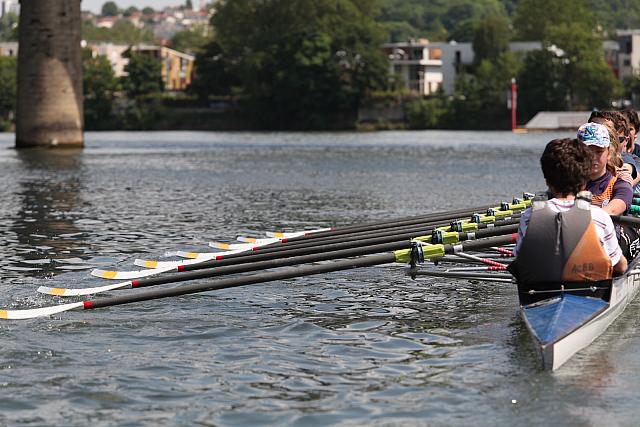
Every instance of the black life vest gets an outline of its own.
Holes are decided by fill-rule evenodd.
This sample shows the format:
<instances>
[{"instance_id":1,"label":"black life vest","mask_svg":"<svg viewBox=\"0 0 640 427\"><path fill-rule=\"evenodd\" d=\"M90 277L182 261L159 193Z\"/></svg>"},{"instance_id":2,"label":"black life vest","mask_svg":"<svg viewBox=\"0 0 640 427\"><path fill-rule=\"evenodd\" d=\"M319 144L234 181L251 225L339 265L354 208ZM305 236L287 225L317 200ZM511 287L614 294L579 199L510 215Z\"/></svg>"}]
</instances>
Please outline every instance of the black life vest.
<instances>
[{"instance_id":1,"label":"black life vest","mask_svg":"<svg viewBox=\"0 0 640 427\"><path fill-rule=\"evenodd\" d=\"M551 291L576 287L584 288L586 283L609 281L612 277L612 266L610 258L601 245L590 211L591 203L590 193L584 192L577 197L574 206L565 212L554 212L545 201L534 201L529 224L516 259L509 267L509 271L517 278L521 303L528 303L553 296Z\"/></svg>"}]
</instances>

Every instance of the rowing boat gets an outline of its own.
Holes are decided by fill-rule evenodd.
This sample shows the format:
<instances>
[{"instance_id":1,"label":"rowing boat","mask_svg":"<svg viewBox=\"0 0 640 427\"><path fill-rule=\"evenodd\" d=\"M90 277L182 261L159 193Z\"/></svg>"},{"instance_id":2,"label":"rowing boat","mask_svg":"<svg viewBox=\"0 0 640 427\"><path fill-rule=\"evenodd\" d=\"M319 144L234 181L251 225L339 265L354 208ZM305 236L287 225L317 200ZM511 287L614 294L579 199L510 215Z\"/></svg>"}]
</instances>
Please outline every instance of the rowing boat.
<instances>
[{"instance_id":1,"label":"rowing boat","mask_svg":"<svg viewBox=\"0 0 640 427\"><path fill-rule=\"evenodd\" d=\"M521 315L540 353L544 369L553 370L558 369L575 354L586 347L601 335L624 310L640 290L640 258L632 262L624 275L615 278L607 284L585 288L562 291L536 302L521 305Z\"/></svg>"}]
</instances>

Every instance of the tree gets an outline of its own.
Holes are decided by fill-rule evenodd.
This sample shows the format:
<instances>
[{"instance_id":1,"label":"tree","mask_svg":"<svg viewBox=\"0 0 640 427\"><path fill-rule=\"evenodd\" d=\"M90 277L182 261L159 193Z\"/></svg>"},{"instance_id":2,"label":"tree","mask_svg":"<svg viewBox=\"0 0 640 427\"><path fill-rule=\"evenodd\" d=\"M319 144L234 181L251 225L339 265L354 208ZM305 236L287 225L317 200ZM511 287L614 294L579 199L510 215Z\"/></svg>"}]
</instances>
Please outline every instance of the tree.
<instances>
[{"instance_id":1,"label":"tree","mask_svg":"<svg viewBox=\"0 0 640 427\"><path fill-rule=\"evenodd\" d=\"M126 20L119 20L110 28L96 27L89 20L82 23L82 38L89 41L99 41L129 44L148 43L155 43L156 39L152 31L147 28L138 28L130 22Z\"/></svg>"},{"instance_id":2,"label":"tree","mask_svg":"<svg viewBox=\"0 0 640 427\"><path fill-rule=\"evenodd\" d=\"M217 42L213 41L206 45L204 51L197 54L195 64L195 76L193 81L189 88L189 92L195 94L202 100L207 100L211 95L224 96L232 95L232 87L241 84L231 70L231 63L225 58L221 47Z\"/></svg>"},{"instance_id":3,"label":"tree","mask_svg":"<svg viewBox=\"0 0 640 427\"><path fill-rule=\"evenodd\" d=\"M612 70L605 61L602 45L602 38L577 23L570 23L559 26L548 26L547 35L544 40L544 45L550 47L554 45L564 67L565 84L568 91L569 109L575 104L583 108L590 109L594 107L605 108L609 107L612 99L618 96L621 91L621 87Z\"/></svg>"},{"instance_id":4,"label":"tree","mask_svg":"<svg viewBox=\"0 0 640 427\"><path fill-rule=\"evenodd\" d=\"M475 26L474 30L473 41L474 61L477 65L483 60L488 60L494 62L498 59L498 57L509 49L510 33L509 23L506 17L499 15L495 15L478 22Z\"/></svg>"},{"instance_id":5,"label":"tree","mask_svg":"<svg viewBox=\"0 0 640 427\"><path fill-rule=\"evenodd\" d=\"M456 80L456 87L447 117L448 127L455 128L483 129L490 128L507 128L510 124L510 117L506 105L505 94L510 86L511 79L519 73L520 63L517 57L508 51L497 57L494 62L487 59L480 61L474 70L473 76L462 72Z\"/></svg>"},{"instance_id":6,"label":"tree","mask_svg":"<svg viewBox=\"0 0 640 427\"><path fill-rule=\"evenodd\" d=\"M117 5L114 1L109 1L105 3L104 3L101 9L101 15L104 16L117 16L119 13L119 9Z\"/></svg>"},{"instance_id":7,"label":"tree","mask_svg":"<svg viewBox=\"0 0 640 427\"><path fill-rule=\"evenodd\" d=\"M192 0L186 0L185 5L185 9L192 10L193 10L193 5Z\"/></svg>"},{"instance_id":8,"label":"tree","mask_svg":"<svg viewBox=\"0 0 640 427\"><path fill-rule=\"evenodd\" d=\"M18 22L19 18L16 14L12 12L8 12L0 18L0 40L5 41L18 41Z\"/></svg>"},{"instance_id":9,"label":"tree","mask_svg":"<svg viewBox=\"0 0 640 427\"><path fill-rule=\"evenodd\" d=\"M17 62L16 57L8 56L0 57L0 116L2 127L7 127L12 118L16 108L16 98L17 82L16 78L17 72Z\"/></svg>"},{"instance_id":10,"label":"tree","mask_svg":"<svg viewBox=\"0 0 640 427\"><path fill-rule=\"evenodd\" d=\"M377 12L376 4L370 0L338 0L330 2L319 0L275 0L267 2L259 0L228 0L218 2L216 14L211 18L217 40L229 70L237 76L239 93L246 99L246 108L262 126L279 127L326 127L331 125L330 121L338 115L353 118L359 103L369 90L385 86L388 63L378 48L384 35L373 19Z\"/></svg>"},{"instance_id":11,"label":"tree","mask_svg":"<svg viewBox=\"0 0 640 427\"><path fill-rule=\"evenodd\" d=\"M561 59L547 49L528 52L525 58L522 71L518 80L518 114L527 121L540 111L562 111L567 109L569 105L567 97L569 92L566 86L566 76Z\"/></svg>"},{"instance_id":12,"label":"tree","mask_svg":"<svg viewBox=\"0 0 640 427\"><path fill-rule=\"evenodd\" d=\"M142 14L145 15L151 15L155 14L155 10L151 7L144 7L142 10Z\"/></svg>"},{"instance_id":13,"label":"tree","mask_svg":"<svg viewBox=\"0 0 640 427\"><path fill-rule=\"evenodd\" d=\"M565 0L561 1L553 0L520 0L517 4L513 21L513 25L517 32L516 39L528 41L539 41L546 38L549 27L566 25L570 23L577 23L584 26L585 29L592 30L596 29L596 23L595 16L590 10L587 0Z\"/></svg>"},{"instance_id":14,"label":"tree","mask_svg":"<svg viewBox=\"0 0 640 427\"><path fill-rule=\"evenodd\" d=\"M131 6L124 10L123 15L125 17L129 17L138 12L139 12L139 10L138 8L134 6Z\"/></svg>"},{"instance_id":15,"label":"tree","mask_svg":"<svg viewBox=\"0 0 640 427\"><path fill-rule=\"evenodd\" d=\"M123 85L126 93L132 99L151 95L163 91L164 86L161 73L161 62L156 58L148 54L133 52L128 53L129 61L123 70L128 74L123 79Z\"/></svg>"},{"instance_id":16,"label":"tree","mask_svg":"<svg viewBox=\"0 0 640 427\"><path fill-rule=\"evenodd\" d=\"M202 25L194 25L186 29L178 32L171 38L171 47L176 50L186 52L196 53L202 51L205 45L209 42L211 38L209 34L209 27Z\"/></svg>"},{"instance_id":17,"label":"tree","mask_svg":"<svg viewBox=\"0 0 640 427\"><path fill-rule=\"evenodd\" d=\"M88 55L83 61L83 87L84 99L85 121L87 128L96 130L113 128L115 120L113 109L114 96L119 87L118 80L115 76L111 64L105 56L99 56L93 57Z\"/></svg>"}]
</instances>

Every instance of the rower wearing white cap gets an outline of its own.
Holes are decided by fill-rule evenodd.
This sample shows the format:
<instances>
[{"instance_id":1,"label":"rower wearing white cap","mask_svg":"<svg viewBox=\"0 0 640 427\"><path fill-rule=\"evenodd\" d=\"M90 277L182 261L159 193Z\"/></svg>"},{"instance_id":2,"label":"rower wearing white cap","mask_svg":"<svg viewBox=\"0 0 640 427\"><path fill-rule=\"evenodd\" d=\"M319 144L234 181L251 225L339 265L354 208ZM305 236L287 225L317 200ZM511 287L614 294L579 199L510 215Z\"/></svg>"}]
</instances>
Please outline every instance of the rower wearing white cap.
<instances>
[{"instance_id":1,"label":"rower wearing white cap","mask_svg":"<svg viewBox=\"0 0 640 427\"><path fill-rule=\"evenodd\" d=\"M580 141L587 145L593 157L593 167L589 182L587 184L587 190L591 192L593 196L592 203L597 206L602 207L605 211L611 215L620 215L625 213L631 205L633 196L633 191L631 185L627 182L617 177L615 170L608 170L607 166L607 162L611 154L610 149L610 140L609 133L606 127L597 123L587 123L580 126L577 136Z\"/></svg>"}]
</instances>

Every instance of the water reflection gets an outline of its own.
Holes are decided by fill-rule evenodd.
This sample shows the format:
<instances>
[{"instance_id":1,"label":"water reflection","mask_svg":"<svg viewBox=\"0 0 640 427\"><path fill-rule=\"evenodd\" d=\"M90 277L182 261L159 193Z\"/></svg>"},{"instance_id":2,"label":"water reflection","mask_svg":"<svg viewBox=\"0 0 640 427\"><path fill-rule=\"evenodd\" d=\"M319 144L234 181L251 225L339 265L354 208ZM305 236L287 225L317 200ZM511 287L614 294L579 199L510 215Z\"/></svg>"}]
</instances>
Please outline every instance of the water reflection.
<instances>
[{"instance_id":1,"label":"water reflection","mask_svg":"<svg viewBox=\"0 0 640 427\"><path fill-rule=\"evenodd\" d=\"M60 150L30 149L16 151L16 156L19 161L19 183L16 193L19 209L13 216L8 232L14 237L10 241L13 250L22 257L8 264L3 265L3 269L36 275L43 275L64 269L73 268L68 262L85 254L89 245L85 240L85 233L74 224L74 219L79 216L79 210L89 205L82 198L84 175L81 150Z\"/></svg>"}]
</instances>

